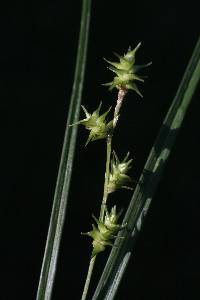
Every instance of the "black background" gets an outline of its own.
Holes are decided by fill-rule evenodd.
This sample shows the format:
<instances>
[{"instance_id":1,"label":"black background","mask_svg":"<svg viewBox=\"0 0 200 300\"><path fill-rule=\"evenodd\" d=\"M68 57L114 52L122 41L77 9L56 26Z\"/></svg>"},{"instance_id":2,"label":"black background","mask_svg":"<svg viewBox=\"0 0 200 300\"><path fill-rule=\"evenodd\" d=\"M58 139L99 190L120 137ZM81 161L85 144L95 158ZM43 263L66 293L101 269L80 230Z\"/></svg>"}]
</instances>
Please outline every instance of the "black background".
<instances>
[{"instance_id":1,"label":"black background","mask_svg":"<svg viewBox=\"0 0 200 300\"><path fill-rule=\"evenodd\" d=\"M0 300L35 299L47 232L62 145L73 78L82 1L57 1L34 1L9 3L1 11L1 89L1 150L3 150L1 168L1 222L1 261L2 284ZM198 11L194 1L189 2L113 1L93 1L89 45L83 99L83 104L92 112L102 99L105 110L116 100L116 92L110 93L100 84L112 80L112 75L102 58L113 59L113 51L123 54L130 44L133 48L141 40L142 46L136 57L139 65L153 60L153 65L143 72L149 76L140 88L144 96L143 101L133 92L127 95L114 141L114 147L121 158L130 150L134 160L134 167L129 174L137 180L140 174L164 116L174 96L198 37L199 30ZM139 238L132 258L116 299L144 300L199 299L199 211L199 89L197 89L161 182L155 196L142 232ZM88 231L91 227L91 213L98 215L99 204L102 195L105 159L105 141L94 142L84 147L88 134L81 127L79 133L68 210L61 247L53 299L80 299L90 255L90 239L80 235L80 231ZM112 197L111 204L117 202L119 207L127 207L130 197L131 191L120 191ZM108 251L99 256L91 287L93 289L107 257Z\"/></svg>"}]
</instances>

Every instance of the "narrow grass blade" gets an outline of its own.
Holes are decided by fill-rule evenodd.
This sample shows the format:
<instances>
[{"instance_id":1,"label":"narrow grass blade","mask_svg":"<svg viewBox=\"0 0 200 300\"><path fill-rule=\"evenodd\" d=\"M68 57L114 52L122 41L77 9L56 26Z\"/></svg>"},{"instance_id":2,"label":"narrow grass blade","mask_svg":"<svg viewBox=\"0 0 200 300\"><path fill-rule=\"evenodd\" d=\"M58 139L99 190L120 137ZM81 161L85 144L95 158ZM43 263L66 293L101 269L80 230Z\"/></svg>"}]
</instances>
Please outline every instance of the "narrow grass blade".
<instances>
[{"instance_id":1,"label":"narrow grass blade","mask_svg":"<svg viewBox=\"0 0 200 300\"><path fill-rule=\"evenodd\" d=\"M79 39L75 73L75 74L69 110L65 134L59 170L55 192L53 205L45 250L37 294L37 300L47 300L51 299L54 281L59 250L65 216L68 198L69 189L72 171L73 161L75 149L77 133L77 126L69 127L69 125L77 122L79 117L81 100L86 62L86 57L88 41L90 18L91 4L91 0L84 0L83 2Z\"/></svg>"},{"instance_id":2,"label":"narrow grass blade","mask_svg":"<svg viewBox=\"0 0 200 300\"><path fill-rule=\"evenodd\" d=\"M102 275L92 300L100 299L113 300L118 288L131 256L136 238L141 229L142 224L162 174L173 145L182 123L183 119L196 87L200 78L200 37L184 75L176 95L171 105L162 125L158 136L148 158L138 184L135 190L123 222L128 224L128 229L119 234L119 236L125 236L124 240L117 239L115 245L118 247L113 247Z\"/></svg>"}]
</instances>

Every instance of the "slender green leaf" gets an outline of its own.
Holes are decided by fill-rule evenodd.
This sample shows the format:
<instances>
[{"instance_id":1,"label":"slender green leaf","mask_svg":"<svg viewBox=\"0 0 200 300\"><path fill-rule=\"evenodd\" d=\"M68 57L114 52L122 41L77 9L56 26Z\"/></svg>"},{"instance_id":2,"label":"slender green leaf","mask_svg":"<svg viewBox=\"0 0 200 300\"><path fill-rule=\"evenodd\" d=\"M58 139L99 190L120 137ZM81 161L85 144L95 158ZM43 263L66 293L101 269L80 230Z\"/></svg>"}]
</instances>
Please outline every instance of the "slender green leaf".
<instances>
[{"instance_id":1,"label":"slender green leaf","mask_svg":"<svg viewBox=\"0 0 200 300\"><path fill-rule=\"evenodd\" d=\"M112 250L92 300L100 299L107 299L112 300L115 296L120 283L133 251L134 244L139 233L145 216L149 208L151 201L156 189L173 146L189 104L190 103L194 92L200 78L200 37L184 75L176 95L172 103L161 127L159 134L153 147L150 153L141 176L138 184L135 190L123 222L128 224L128 230L125 230L118 235L121 236L125 236L124 240L117 239L115 245Z\"/></svg>"},{"instance_id":2,"label":"slender green leaf","mask_svg":"<svg viewBox=\"0 0 200 300\"><path fill-rule=\"evenodd\" d=\"M75 74L69 110L65 134L61 158L58 175L53 204L45 250L37 294L37 300L47 300L51 299L59 251L66 211L73 164L77 133L77 126L69 127L69 124L77 123L79 116L85 69L89 30L91 5L91 0L84 0L83 2L80 29L78 48L76 64Z\"/></svg>"}]
</instances>

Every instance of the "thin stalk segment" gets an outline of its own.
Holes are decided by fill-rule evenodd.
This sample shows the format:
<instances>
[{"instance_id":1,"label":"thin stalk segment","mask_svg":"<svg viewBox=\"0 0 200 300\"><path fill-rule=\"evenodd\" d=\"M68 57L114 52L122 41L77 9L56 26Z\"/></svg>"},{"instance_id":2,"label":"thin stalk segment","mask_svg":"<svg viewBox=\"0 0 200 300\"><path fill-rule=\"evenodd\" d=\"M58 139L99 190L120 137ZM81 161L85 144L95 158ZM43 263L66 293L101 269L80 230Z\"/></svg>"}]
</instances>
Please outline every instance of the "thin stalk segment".
<instances>
[{"instance_id":1,"label":"thin stalk segment","mask_svg":"<svg viewBox=\"0 0 200 300\"><path fill-rule=\"evenodd\" d=\"M112 140L112 135L109 135L107 138L107 150L106 167L105 180L104 185L104 189L103 198L101 206L100 215L99 219L103 222L105 210L106 203L108 198L108 184L110 173L110 162L111 158Z\"/></svg>"},{"instance_id":2,"label":"thin stalk segment","mask_svg":"<svg viewBox=\"0 0 200 300\"><path fill-rule=\"evenodd\" d=\"M102 222L104 221L105 210L108 197L108 185L110 173L110 163L111 159L112 143L113 133L107 136L106 147L107 149L106 154L107 152L106 159L106 170L105 175L104 188L103 197L101 205L99 220ZM97 255L91 257L90 261L87 275L83 292L81 300L86 300L90 283L95 262ZM128 91L124 89L120 89L118 93L118 97L116 106L114 111L113 126L113 130L116 126L119 118L119 112L121 108L123 101L124 98L127 92Z\"/></svg>"},{"instance_id":3,"label":"thin stalk segment","mask_svg":"<svg viewBox=\"0 0 200 300\"><path fill-rule=\"evenodd\" d=\"M87 296L88 291L90 283L93 270L96 258L96 255L91 258L88 270L87 277L86 279L84 288L81 300L85 300Z\"/></svg>"}]
</instances>

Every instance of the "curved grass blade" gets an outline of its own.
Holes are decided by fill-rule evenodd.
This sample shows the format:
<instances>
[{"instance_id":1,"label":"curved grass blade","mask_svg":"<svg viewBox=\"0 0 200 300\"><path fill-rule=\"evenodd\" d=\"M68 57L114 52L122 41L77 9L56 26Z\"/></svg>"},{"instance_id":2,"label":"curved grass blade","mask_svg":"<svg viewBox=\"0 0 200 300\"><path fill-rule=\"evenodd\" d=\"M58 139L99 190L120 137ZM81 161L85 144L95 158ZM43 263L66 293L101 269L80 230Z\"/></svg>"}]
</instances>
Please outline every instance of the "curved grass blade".
<instances>
[{"instance_id":1,"label":"curved grass blade","mask_svg":"<svg viewBox=\"0 0 200 300\"><path fill-rule=\"evenodd\" d=\"M128 229L118 235L124 237L124 240L118 238L112 250L96 290L92 299L94 300L99 299L110 300L114 299L116 293L133 251L134 244L139 233L145 216L147 212L153 196L157 187L167 161L182 123L184 117L200 78L200 38L199 38L178 90L161 127L159 134L148 158L138 184L133 194L131 201L124 219L123 224L127 223Z\"/></svg>"},{"instance_id":2,"label":"curved grass blade","mask_svg":"<svg viewBox=\"0 0 200 300\"><path fill-rule=\"evenodd\" d=\"M91 0L84 0L83 2L79 39L75 73L74 81L72 91L65 134L59 169L56 186L53 205L44 255L37 295L37 300L47 300L51 299L55 276L59 250L65 216L67 206L70 182L71 180L72 169L77 135L77 126L68 127L69 125L77 122L79 117L81 100L84 78L88 40L90 19L91 4Z\"/></svg>"}]
</instances>

